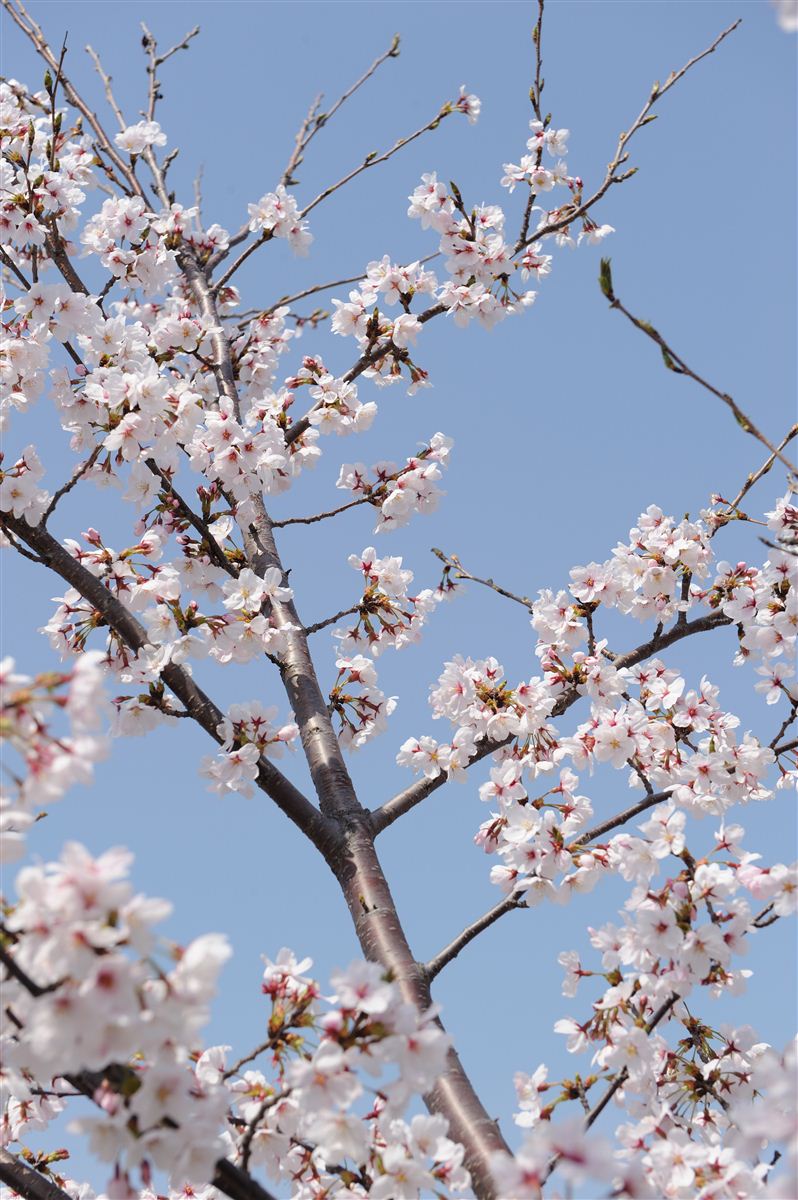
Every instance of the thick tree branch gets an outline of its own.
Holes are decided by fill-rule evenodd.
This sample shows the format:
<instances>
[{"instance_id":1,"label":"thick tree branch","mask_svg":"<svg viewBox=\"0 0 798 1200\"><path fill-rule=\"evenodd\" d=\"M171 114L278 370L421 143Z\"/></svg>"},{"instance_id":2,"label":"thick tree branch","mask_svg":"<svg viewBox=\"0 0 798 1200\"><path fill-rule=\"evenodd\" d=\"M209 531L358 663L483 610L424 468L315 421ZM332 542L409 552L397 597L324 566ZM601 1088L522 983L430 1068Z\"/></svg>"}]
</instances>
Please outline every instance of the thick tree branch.
<instances>
[{"instance_id":1,"label":"thick tree branch","mask_svg":"<svg viewBox=\"0 0 798 1200\"><path fill-rule=\"evenodd\" d=\"M12 1154L5 1147L0 1147L0 1180L25 1200L70 1200L69 1194L64 1191L51 1179Z\"/></svg>"},{"instance_id":2,"label":"thick tree branch","mask_svg":"<svg viewBox=\"0 0 798 1200\"><path fill-rule=\"evenodd\" d=\"M292 601L273 604L274 619L286 630L287 644L280 663L284 686L299 727L303 748L322 812L340 824L343 842L334 841L322 850L342 889L364 956L390 969L406 1000L423 1013L432 1004L428 985L409 945L375 847L369 815L358 800L319 683L308 646L307 635ZM465 1147L465 1162L479 1200L497 1200L490 1162L495 1151L508 1149L496 1123L487 1114L453 1047L448 1053L444 1070L424 1099L430 1111L443 1114L449 1122L449 1135ZM228 398L238 417L240 406L229 340L224 332L207 275L188 251L181 252L179 262L202 315L213 347L215 373L221 394ZM261 576L272 566L286 575L274 538L273 527L260 492L250 497L256 517L251 525L242 529L247 556L253 569Z\"/></svg>"},{"instance_id":3,"label":"thick tree branch","mask_svg":"<svg viewBox=\"0 0 798 1200\"><path fill-rule=\"evenodd\" d=\"M4 512L1 520L20 540L32 548L43 560L46 565L85 597L105 619L107 623L129 648L138 653L147 643L146 631L133 614L85 567L75 558L44 528L31 526L23 519ZM329 823L292 783L267 758L261 757L258 764L258 784L283 812L320 848L327 849L334 832ZM225 716L183 669L175 664L169 664L160 671L162 680L181 701L194 720L219 744L222 740L217 730Z\"/></svg>"}]
</instances>

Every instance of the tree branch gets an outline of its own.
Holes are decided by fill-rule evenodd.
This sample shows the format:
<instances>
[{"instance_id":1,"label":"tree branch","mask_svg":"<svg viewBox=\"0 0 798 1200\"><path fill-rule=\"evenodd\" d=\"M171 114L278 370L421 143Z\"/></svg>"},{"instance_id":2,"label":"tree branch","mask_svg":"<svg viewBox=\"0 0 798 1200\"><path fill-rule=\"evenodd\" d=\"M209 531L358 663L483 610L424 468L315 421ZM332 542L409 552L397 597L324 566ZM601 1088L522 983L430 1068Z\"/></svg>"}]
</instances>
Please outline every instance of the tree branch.
<instances>
[{"instance_id":1,"label":"tree branch","mask_svg":"<svg viewBox=\"0 0 798 1200\"><path fill-rule=\"evenodd\" d=\"M734 499L728 502L722 499L719 502L727 504L726 512L722 514L716 514L717 525L712 530L710 536L714 537L717 532L721 528L737 515L744 519L746 514L738 514L739 503L761 478L769 472L780 453L798 433L798 423L790 428L785 436L758 470L750 474Z\"/></svg>"},{"instance_id":2,"label":"tree branch","mask_svg":"<svg viewBox=\"0 0 798 1200\"><path fill-rule=\"evenodd\" d=\"M11 0L0 0L14 22L31 42L39 55L53 71L59 74L59 80L69 103L78 110L94 131L99 145L126 183L128 194L135 194L147 203L144 191L131 168L120 156L98 119L95 113L82 99L61 68L59 73L59 64L47 42L40 27L27 11L21 1L17 0L16 8Z\"/></svg>"},{"instance_id":3,"label":"tree branch","mask_svg":"<svg viewBox=\"0 0 798 1200\"><path fill-rule=\"evenodd\" d=\"M625 824L636 816L661 803L670 798L672 788L647 795L644 799L623 812L592 828L578 835L566 846L566 850L573 852L584 847L611 830Z\"/></svg>"},{"instance_id":4,"label":"tree branch","mask_svg":"<svg viewBox=\"0 0 798 1200\"><path fill-rule=\"evenodd\" d=\"M492 578L485 579L475 576L463 567L457 555L448 555L439 549L432 547L432 553L449 568L454 571L456 579L472 581L487 587L502 596L518 603L532 613L534 609L533 602L526 596L522 597L496 584Z\"/></svg>"},{"instance_id":5,"label":"tree branch","mask_svg":"<svg viewBox=\"0 0 798 1200\"><path fill-rule=\"evenodd\" d=\"M75 558L44 528L31 526L21 518L15 518L9 513L2 513L2 522L22 541L38 553L47 566L77 590L102 614L108 624L127 646L137 653L147 644L146 630L129 610L85 567ZM330 823L282 773L264 756L258 762L258 784L283 812L324 852L328 852L330 840L335 832ZM169 663L160 673L164 682L181 701L194 720L220 745L222 740L217 730L225 716L182 667Z\"/></svg>"},{"instance_id":6,"label":"tree branch","mask_svg":"<svg viewBox=\"0 0 798 1200\"><path fill-rule=\"evenodd\" d=\"M613 665L618 669L635 665L648 657L693 634L728 625L734 623L720 611L673 627L667 633L659 633L645 643L628 652L613 659ZM421 778L370 813L371 826L376 836L401 816L419 804L433 792L449 781L448 773L443 772L432 779ZM465 765L466 769L513 740L511 735L499 742L483 742L478 745L478 750ZM552 714L556 716L562 715L580 698L580 694L574 691L560 698Z\"/></svg>"},{"instance_id":7,"label":"tree branch","mask_svg":"<svg viewBox=\"0 0 798 1200\"><path fill-rule=\"evenodd\" d=\"M656 119L656 114L651 113L654 104L663 96L696 64L715 51L718 47L742 22L738 19L721 33L707 49L692 58L677 72L672 72L662 87L657 81L653 86L649 98L638 116L629 129L621 134L613 158L609 164L603 181L588 200L573 206L567 214L544 226L515 246L514 253L566 227L583 216L603 197L613 184L622 183L637 171L637 167L625 171L620 175L616 175L617 169L628 161L628 145L636 132L645 125Z\"/></svg>"},{"instance_id":8,"label":"tree branch","mask_svg":"<svg viewBox=\"0 0 798 1200\"><path fill-rule=\"evenodd\" d=\"M73 489L84 475L93 467L103 448L100 442L92 451L85 461L77 467L68 481L55 492L42 517L42 521L45 525L61 499Z\"/></svg>"},{"instance_id":9,"label":"tree branch","mask_svg":"<svg viewBox=\"0 0 798 1200\"><path fill-rule=\"evenodd\" d=\"M9 1152L5 1147L0 1147L0 1180L26 1200L70 1200L69 1195L52 1180Z\"/></svg>"},{"instance_id":10,"label":"tree branch","mask_svg":"<svg viewBox=\"0 0 798 1200\"><path fill-rule=\"evenodd\" d=\"M666 368L674 373L687 376L729 407L740 427L759 441L793 473L797 468L768 439L756 426L729 394L721 391L691 369L651 324L633 315L615 295L608 259L603 259L600 280L601 290L608 300L611 308L621 312L632 324L660 347Z\"/></svg>"},{"instance_id":11,"label":"tree branch","mask_svg":"<svg viewBox=\"0 0 798 1200\"><path fill-rule=\"evenodd\" d=\"M527 902L517 894L512 894L499 902L466 928L424 966L424 973L430 982L438 975L447 964L456 958L463 949L482 932L492 925L506 913L519 908L527 908Z\"/></svg>"}]
</instances>

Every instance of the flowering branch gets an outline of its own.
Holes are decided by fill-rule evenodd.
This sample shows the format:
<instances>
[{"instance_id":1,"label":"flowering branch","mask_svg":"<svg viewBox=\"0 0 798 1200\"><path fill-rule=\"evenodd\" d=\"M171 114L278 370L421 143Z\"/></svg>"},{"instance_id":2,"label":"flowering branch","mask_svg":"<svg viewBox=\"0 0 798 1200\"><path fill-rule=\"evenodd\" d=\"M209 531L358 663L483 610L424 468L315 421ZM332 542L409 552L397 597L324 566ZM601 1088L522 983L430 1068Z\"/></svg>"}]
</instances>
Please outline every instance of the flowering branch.
<instances>
[{"instance_id":1,"label":"flowering branch","mask_svg":"<svg viewBox=\"0 0 798 1200\"><path fill-rule=\"evenodd\" d=\"M588 212L603 197L613 184L624 182L637 172L637 167L615 174L628 160L628 144L638 130L656 119L656 114L650 112L654 105L664 95L694 66L716 50L721 43L742 23L739 18L718 35L709 47L689 60L679 71L670 73L664 85L660 85L658 81L654 83L649 98L638 116L629 129L621 134L613 158L609 164L603 181L587 201L572 205L568 211L556 220L544 225L523 241L519 240L514 249L515 253L549 235L565 228Z\"/></svg>"},{"instance_id":2,"label":"flowering branch","mask_svg":"<svg viewBox=\"0 0 798 1200\"><path fill-rule=\"evenodd\" d=\"M18 538L38 553L48 567L78 590L103 616L108 624L136 654L148 643L145 629L127 608L88 570L42 527L34 527L8 513L2 513L2 521ZM327 848L333 833L329 824L296 787L269 761L261 756L258 762L258 784L283 812L319 847ZM164 682L182 702L195 721L220 745L223 740L218 730L224 718L223 713L182 668L171 662L160 670Z\"/></svg>"},{"instance_id":3,"label":"flowering branch","mask_svg":"<svg viewBox=\"0 0 798 1200\"><path fill-rule=\"evenodd\" d=\"M94 131L100 148L113 165L127 186L123 185L123 190L144 199L144 192L132 169L120 156L108 137L93 110L84 102L63 71L48 44L39 25L29 14L20 0L16 0L16 8L12 0L1 0L3 6L20 29L29 39L52 71L56 72L65 94L70 104L79 111Z\"/></svg>"}]
</instances>

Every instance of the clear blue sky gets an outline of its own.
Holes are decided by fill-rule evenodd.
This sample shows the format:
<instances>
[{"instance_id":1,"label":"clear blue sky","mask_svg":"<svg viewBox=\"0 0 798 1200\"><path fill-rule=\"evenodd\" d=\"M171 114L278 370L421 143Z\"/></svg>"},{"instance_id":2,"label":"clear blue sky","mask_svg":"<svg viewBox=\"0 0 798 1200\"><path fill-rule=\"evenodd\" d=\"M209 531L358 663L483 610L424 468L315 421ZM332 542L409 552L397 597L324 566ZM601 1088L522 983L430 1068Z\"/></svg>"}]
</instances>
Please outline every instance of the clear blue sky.
<instances>
[{"instance_id":1,"label":"clear blue sky","mask_svg":"<svg viewBox=\"0 0 798 1200\"><path fill-rule=\"evenodd\" d=\"M527 130L534 8L531 3L50 3L34 0L29 7L56 45L69 29L68 73L102 113L105 102L83 47L89 40L101 54L131 123L144 103L145 80L138 22L143 19L165 47L199 21L202 35L163 69L162 124L181 153L172 175L182 201L192 203L192 179L202 165L205 218L235 230L251 202L275 185L288 158L297 126L318 90L332 101L399 32L403 50L315 141L299 174L301 200L427 119L464 83L483 99L478 126L454 119L311 214L315 242L308 260L294 260L284 244L270 244L241 274L245 303L263 305L313 282L355 274L384 252L403 262L436 250L436 238L405 218L408 196L425 170L456 181L468 203L502 203L515 225L523 200L500 189L501 165L522 155ZM714 490L731 495L765 454L710 397L664 370L657 351L607 306L597 287L599 250L561 251L532 311L488 333L438 320L423 335L419 357L436 386L408 399L396 389L376 394L381 412L362 439L326 440L319 469L273 506L276 517L310 513L340 501L334 485L340 460L402 458L438 429L456 439L441 509L380 543L380 552L403 555L422 587L438 581L431 545L457 552L467 566L523 593L565 585L571 565L605 558L650 502L673 514L697 513ZM741 15L742 28L661 102L658 119L631 144L637 177L608 195L597 214L618 229L609 243L617 291L632 310L654 322L689 363L731 393L774 440L795 420L795 39L781 32L767 2L549 1L544 28L544 103L558 126L572 129L568 167L590 186L602 176L620 131L636 116L651 89ZM207 1039L244 1049L260 1035L259 956L288 945L314 959L321 979L359 953L337 886L314 852L265 798L220 800L206 791L196 769L207 739L184 723L145 739L119 742L90 790L70 792L30 836L31 850L49 859L73 836L95 851L123 842L136 853L136 886L176 903L168 934L184 942L206 930L225 930L235 946ZM552 1077L588 1066L565 1055L551 1025L559 1015L586 1013L591 993L574 1002L561 999L560 949L589 950L584 926L613 919L624 891L608 884L572 907L512 914L463 954L438 981L436 998L488 1108L512 1137L513 1071L549 1061ZM449 785L381 838L380 850L413 947L426 959L499 897L471 837L484 816L475 778L465 786ZM438 613L420 646L378 660L382 687L401 700L388 732L351 762L361 798L372 807L411 781L393 757L408 735L443 734L428 717L426 689L452 654L497 655L513 680L535 673L532 632L521 609L474 589ZM373 542L367 511L280 538L304 619L315 621L357 599L346 556ZM782 921L754 938L747 964L756 970L746 998L704 1015L753 1025L778 1047L793 1033L796 993L793 931ZM26 671L53 663L47 642L33 632L49 618L59 583L4 555L4 647ZM707 672L743 722L771 739L777 718L752 691L753 676L732 670L733 636L722 634L669 652L694 685ZM772 804L739 813L750 847L783 862L795 857L795 798L782 792ZM52 488L68 476L72 456L45 400L26 419L14 419L7 450L40 440ZM59 509L59 536L96 524L120 545L124 526L106 506L107 494L87 489ZM281 704L277 673L262 668L219 672L209 685L221 703L256 697ZM42 68L3 15L2 72L40 87ZM628 799L622 772L583 780L599 815L610 815ZM351 365L352 343L308 333L300 352L321 351L337 373ZM720 556L757 558L757 543L745 530L723 535ZM332 645L325 632L315 639L323 679L333 678ZM764 509L782 490L775 476L754 494ZM617 637L619 650L643 640L636 624Z\"/></svg>"}]
</instances>

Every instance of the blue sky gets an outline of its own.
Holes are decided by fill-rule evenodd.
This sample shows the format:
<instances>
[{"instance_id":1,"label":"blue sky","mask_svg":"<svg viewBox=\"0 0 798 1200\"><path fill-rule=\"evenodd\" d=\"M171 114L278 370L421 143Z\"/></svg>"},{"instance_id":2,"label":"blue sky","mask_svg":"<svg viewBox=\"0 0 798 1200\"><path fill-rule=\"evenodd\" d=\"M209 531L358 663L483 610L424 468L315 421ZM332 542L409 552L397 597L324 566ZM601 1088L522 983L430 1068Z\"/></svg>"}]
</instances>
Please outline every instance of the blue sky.
<instances>
[{"instance_id":1,"label":"blue sky","mask_svg":"<svg viewBox=\"0 0 798 1200\"><path fill-rule=\"evenodd\" d=\"M435 251L437 238L406 219L407 197L425 170L456 181L468 203L501 203L515 227L524 200L499 188L503 164L522 155L527 131L534 8L526 3L48 3L29 5L54 45L69 31L68 73L100 113L107 110L83 45L98 49L131 123L143 105L146 85L138 22L144 20L165 48L198 22L203 32L162 70L161 124L180 151L172 179L185 204L201 166L204 217L235 230L252 202L277 183L310 100L321 90L330 104L400 32L402 50L315 140L298 175L304 202L351 166L429 119L463 82L483 99L483 115L475 128L456 117L313 212L311 256L294 260L284 243L266 246L239 275L245 304L263 305L318 281L353 275L385 252L401 263ZM458 553L469 568L524 594L565 585L571 565L605 558L648 504L695 515L713 491L731 495L766 455L717 401L664 370L657 349L608 308L597 286L599 250L560 251L531 311L489 332L438 320L423 334L419 356L435 386L414 396L362 387L360 397L381 403L372 431L358 440L326 440L321 465L272 507L276 517L314 513L340 502L334 485L341 460L403 458L439 429L456 440L441 509L380 543L380 553L401 554L423 587L439 579L431 545ZM596 214L618 230L609 242L617 293L634 312L652 321L694 368L731 393L774 441L795 418L795 40L782 33L766 3L549 0L544 27L544 108L571 133L568 167L593 186L651 89L741 15L742 27L661 102L658 119L631 143L636 177L607 196ZM142 740L119 741L90 790L70 792L30 836L31 851L48 859L75 836L96 852L122 842L135 850L137 887L176 903L167 933L181 942L209 929L226 931L235 947L207 1039L244 1049L260 1035L259 956L288 946L313 956L321 979L359 953L338 888L310 847L265 798L222 800L207 792L195 769L208 741L183 723ZM565 1055L551 1028L557 1016L585 1012L591 995L562 1000L559 950L588 949L585 925L612 919L625 894L611 883L573 907L511 914L467 950L440 978L435 997L490 1112L512 1133L513 1071L549 1061L552 1076L588 1066ZM448 786L382 836L379 849L417 957L426 959L498 898L472 836L483 817L475 779ZM442 732L431 722L425 698L444 661L456 653L498 656L513 679L535 673L534 640L523 610L479 589L465 590L432 621L422 645L379 660L381 685L401 700L388 732L351 762L362 800L373 807L410 782L393 757L406 736ZM346 557L373 542L369 515L360 509L319 527L286 530L280 542L305 621L315 621L357 599ZM779 1046L793 1033L796 995L794 933L782 922L753 938L747 965L756 970L746 997L706 1015L753 1025ZM49 645L34 629L46 623L61 585L5 555L3 646L29 672L53 665ZM779 722L752 691L753 675L732 669L733 636L722 633L667 653L693 685L708 673L744 724L771 739ZM751 848L782 862L795 858L795 800L782 791L773 803L738 814ZM45 400L12 425L8 452L33 439L43 446L51 488L68 476L72 456ZM87 488L60 508L55 532L65 537L93 522L120 545L125 528L106 495ZM281 704L278 677L261 667L207 676L219 703L254 697ZM1 71L39 87L43 70L4 15ZM628 802L623 773L582 781L602 817ZM352 343L307 332L299 352L320 351L336 373L352 365ZM746 529L721 534L720 557L758 559L757 541ZM783 489L775 471L755 492L750 510L769 508ZM332 642L324 632L315 639L323 682L334 676ZM611 628L619 650L644 640L638 625Z\"/></svg>"}]
</instances>

